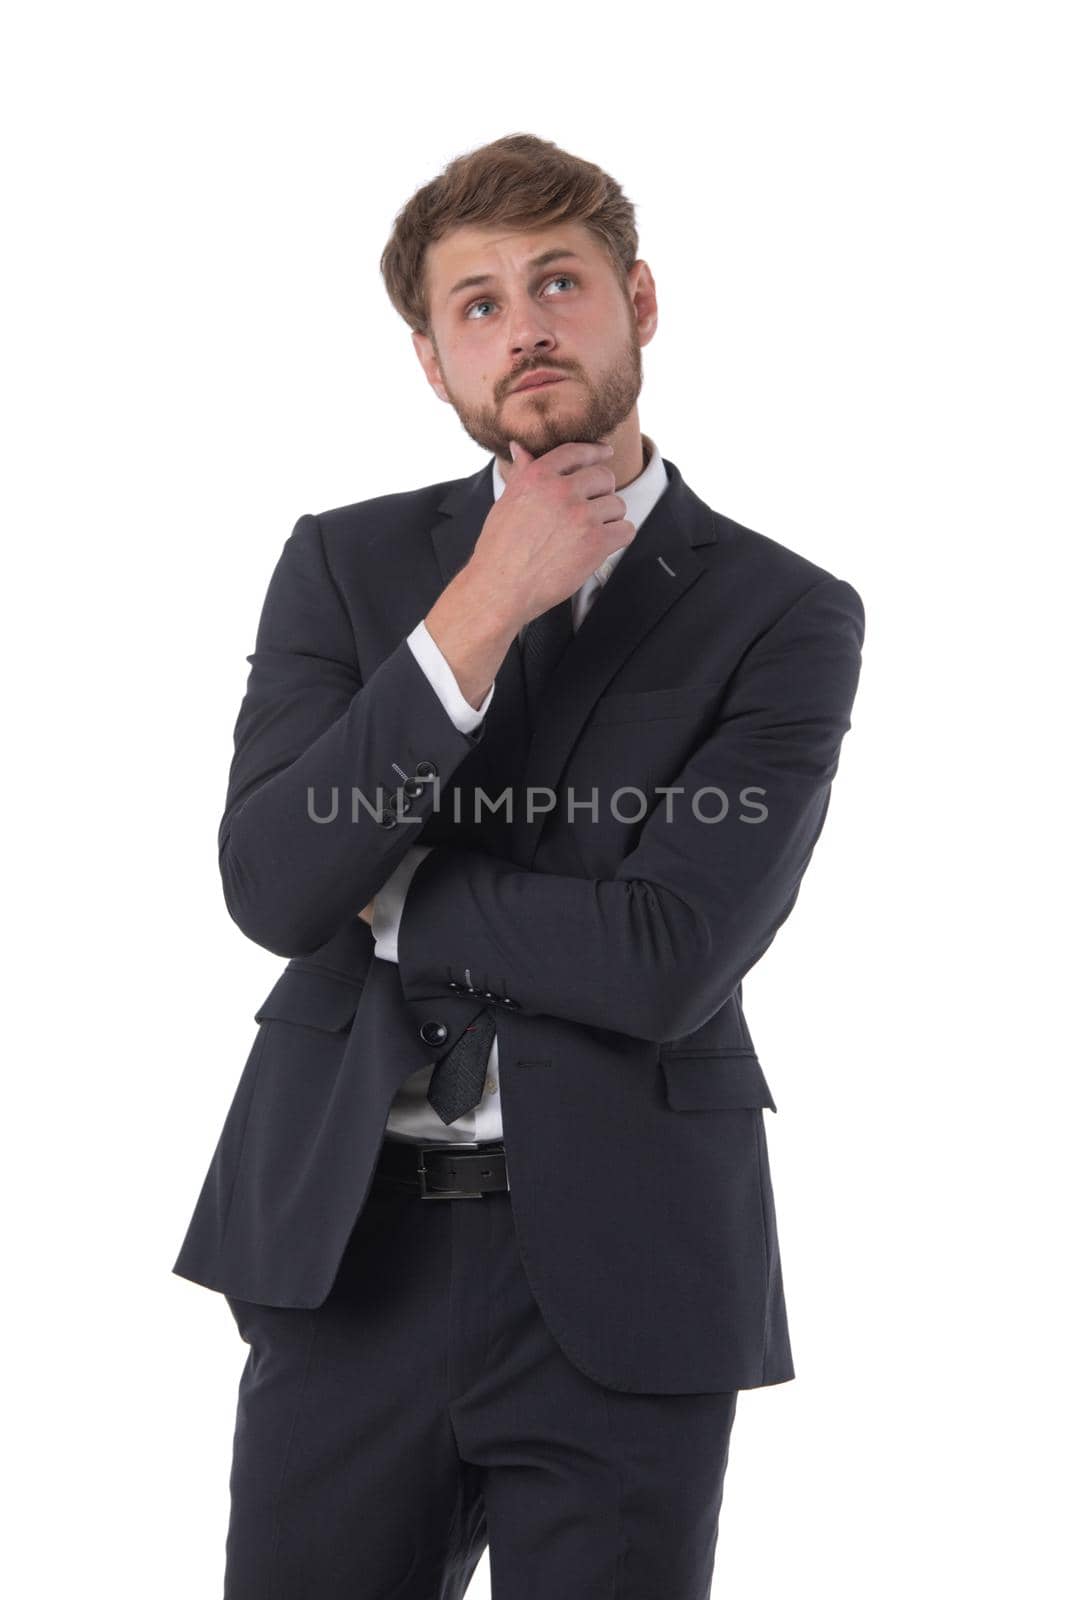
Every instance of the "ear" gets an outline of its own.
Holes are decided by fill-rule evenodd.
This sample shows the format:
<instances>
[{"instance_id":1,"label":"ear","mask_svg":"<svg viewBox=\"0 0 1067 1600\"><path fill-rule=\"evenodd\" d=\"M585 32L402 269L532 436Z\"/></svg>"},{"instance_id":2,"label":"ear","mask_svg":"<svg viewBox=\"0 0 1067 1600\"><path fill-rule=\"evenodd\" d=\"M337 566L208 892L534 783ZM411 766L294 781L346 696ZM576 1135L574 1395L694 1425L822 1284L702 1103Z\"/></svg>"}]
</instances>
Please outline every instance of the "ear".
<instances>
[{"instance_id":1,"label":"ear","mask_svg":"<svg viewBox=\"0 0 1067 1600\"><path fill-rule=\"evenodd\" d=\"M418 359L428 381L441 401L451 404L450 400L441 378L440 370L432 340L426 334L416 330L411 330L412 342Z\"/></svg>"}]
</instances>

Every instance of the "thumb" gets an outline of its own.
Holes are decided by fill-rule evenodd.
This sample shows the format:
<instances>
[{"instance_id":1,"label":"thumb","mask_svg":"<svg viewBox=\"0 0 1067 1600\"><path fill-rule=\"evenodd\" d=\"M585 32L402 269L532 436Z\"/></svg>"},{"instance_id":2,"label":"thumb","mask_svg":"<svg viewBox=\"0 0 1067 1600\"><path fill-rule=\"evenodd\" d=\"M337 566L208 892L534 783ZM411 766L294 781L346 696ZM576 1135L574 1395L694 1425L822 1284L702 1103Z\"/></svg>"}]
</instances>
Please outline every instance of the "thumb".
<instances>
[{"instance_id":1,"label":"thumb","mask_svg":"<svg viewBox=\"0 0 1067 1600\"><path fill-rule=\"evenodd\" d=\"M513 462L521 464L533 459L531 453L524 448L518 441L513 440L509 440L509 447Z\"/></svg>"}]
</instances>

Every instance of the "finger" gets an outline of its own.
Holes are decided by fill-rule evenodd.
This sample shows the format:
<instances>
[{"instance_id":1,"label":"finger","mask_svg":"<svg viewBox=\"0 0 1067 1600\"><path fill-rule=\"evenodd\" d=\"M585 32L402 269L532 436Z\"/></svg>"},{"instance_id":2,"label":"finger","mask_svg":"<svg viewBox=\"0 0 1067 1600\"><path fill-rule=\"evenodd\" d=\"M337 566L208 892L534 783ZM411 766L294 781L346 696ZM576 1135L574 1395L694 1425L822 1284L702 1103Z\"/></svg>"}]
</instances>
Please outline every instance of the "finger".
<instances>
[{"instance_id":1,"label":"finger","mask_svg":"<svg viewBox=\"0 0 1067 1600\"><path fill-rule=\"evenodd\" d=\"M580 441L568 442L553 448L540 458L536 458L518 441L510 439L509 444L513 460L520 466L537 459L547 463L553 471L561 475L585 466L597 464L610 458L615 448L605 441Z\"/></svg>"},{"instance_id":2,"label":"finger","mask_svg":"<svg viewBox=\"0 0 1067 1600\"><path fill-rule=\"evenodd\" d=\"M556 447L541 459L549 461L554 471L561 475L565 475L587 466L598 465L609 461L614 452L614 446L604 441L591 441L569 442Z\"/></svg>"}]
</instances>

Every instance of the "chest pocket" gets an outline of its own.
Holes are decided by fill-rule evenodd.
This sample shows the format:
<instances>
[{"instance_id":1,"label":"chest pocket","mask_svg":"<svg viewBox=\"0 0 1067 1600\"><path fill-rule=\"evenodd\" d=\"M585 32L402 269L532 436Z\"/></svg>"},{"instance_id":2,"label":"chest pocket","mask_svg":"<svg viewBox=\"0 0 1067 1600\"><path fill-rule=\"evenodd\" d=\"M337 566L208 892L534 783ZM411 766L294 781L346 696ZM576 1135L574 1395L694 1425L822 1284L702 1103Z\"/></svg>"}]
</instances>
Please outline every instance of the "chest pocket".
<instances>
[{"instance_id":1,"label":"chest pocket","mask_svg":"<svg viewBox=\"0 0 1067 1600\"><path fill-rule=\"evenodd\" d=\"M653 794L656 785L669 783L677 775L713 720L718 694L716 685L692 685L682 688L616 692L601 697L584 724L570 756L562 782L573 785L576 797L598 790L600 815L608 817L612 790L632 785L647 795L649 812L662 798ZM634 796L619 800L618 807L629 819L642 810Z\"/></svg>"},{"instance_id":2,"label":"chest pocket","mask_svg":"<svg viewBox=\"0 0 1067 1600\"><path fill-rule=\"evenodd\" d=\"M666 718L675 719L699 719L702 712L713 708L722 687L722 680L711 683L653 690L617 691L602 696L595 706L586 724L586 728L617 723L642 723Z\"/></svg>"}]
</instances>

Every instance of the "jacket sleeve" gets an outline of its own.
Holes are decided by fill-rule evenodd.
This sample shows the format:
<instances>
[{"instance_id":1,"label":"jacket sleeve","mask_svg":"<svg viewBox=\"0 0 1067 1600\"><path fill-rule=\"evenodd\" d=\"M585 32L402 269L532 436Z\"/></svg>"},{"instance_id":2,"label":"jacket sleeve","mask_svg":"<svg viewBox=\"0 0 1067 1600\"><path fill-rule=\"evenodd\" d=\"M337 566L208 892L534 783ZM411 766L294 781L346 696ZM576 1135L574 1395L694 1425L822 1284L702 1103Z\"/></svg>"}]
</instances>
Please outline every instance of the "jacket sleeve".
<instances>
[{"instance_id":1,"label":"jacket sleeve","mask_svg":"<svg viewBox=\"0 0 1067 1600\"><path fill-rule=\"evenodd\" d=\"M399 975L408 1001L440 995L449 978L470 969L473 986L507 996L526 1012L547 1014L660 1042L691 1033L711 1017L768 947L790 911L823 824L858 682L865 620L859 593L842 579L826 578L804 593L750 648L734 675L714 730L694 754L644 824L638 843L609 878L588 879L520 869L470 848L442 844L420 863L408 887L398 933ZM704 820L718 816L725 794L729 810L722 821Z\"/></svg>"},{"instance_id":2,"label":"jacket sleeve","mask_svg":"<svg viewBox=\"0 0 1067 1600\"><path fill-rule=\"evenodd\" d=\"M307 513L298 519L279 556L263 605L245 693L234 728L234 751L218 841L224 897L231 917L249 938L276 954L289 957L313 954L370 901L409 847L417 841L440 790L481 736L481 726L469 733L456 727L405 638L363 679L348 611L329 569L318 517ZM406 778L417 778L421 762L432 768L418 793L405 798L395 824L380 819Z\"/></svg>"}]
</instances>

